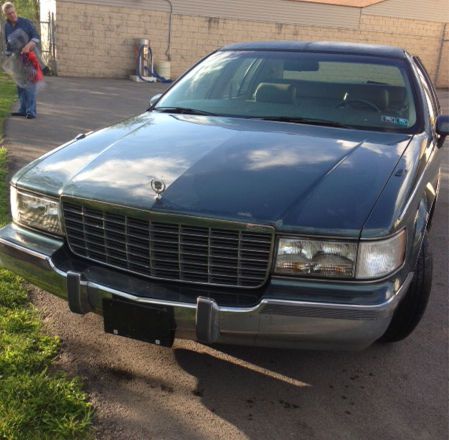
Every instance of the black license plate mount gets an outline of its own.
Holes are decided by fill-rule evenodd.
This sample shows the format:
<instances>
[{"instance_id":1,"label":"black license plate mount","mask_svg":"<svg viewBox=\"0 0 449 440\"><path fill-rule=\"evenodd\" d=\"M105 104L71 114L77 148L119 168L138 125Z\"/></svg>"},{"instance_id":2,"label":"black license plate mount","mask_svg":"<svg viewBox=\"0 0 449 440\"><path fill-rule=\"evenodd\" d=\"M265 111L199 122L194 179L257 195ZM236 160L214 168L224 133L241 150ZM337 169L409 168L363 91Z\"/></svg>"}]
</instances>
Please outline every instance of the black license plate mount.
<instances>
[{"instance_id":1,"label":"black license plate mount","mask_svg":"<svg viewBox=\"0 0 449 440\"><path fill-rule=\"evenodd\" d=\"M174 312L172 307L162 306L157 305L137 304L131 302L113 298L114 299L103 299L103 306L104 328L105 332L168 347L173 345L175 330Z\"/></svg>"}]
</instances>

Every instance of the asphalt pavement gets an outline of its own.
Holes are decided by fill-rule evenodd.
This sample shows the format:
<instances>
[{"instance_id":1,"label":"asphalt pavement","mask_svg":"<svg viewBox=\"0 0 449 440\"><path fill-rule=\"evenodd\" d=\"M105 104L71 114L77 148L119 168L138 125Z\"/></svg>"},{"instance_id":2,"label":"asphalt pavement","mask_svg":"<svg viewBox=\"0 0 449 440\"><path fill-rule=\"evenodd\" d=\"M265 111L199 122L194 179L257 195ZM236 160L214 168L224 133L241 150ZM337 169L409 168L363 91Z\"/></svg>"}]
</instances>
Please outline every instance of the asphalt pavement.
<instances>
[{"instance_id":1,"label":"asphalt pavement","mask_svg":"<svg viewBox=\"0 0 449 440\"><path fill-rule=\"evenodd\" d=\"M189 341L177 340L172 350L104 334L100 317L94 315L78 316L70 313L65 302L33 288L32 298L44 317L48 330L63 337L63 352L56 363L67 372L83 376L97 410L97 437L119 439L205 439L212 438L291 439L448 440L448 266L449 160L447 146L443 149L442 186L430 237L434 258L433 290L427 311L421 323L411 337L398 344L386 345L377 344L362 352L317 352L233 347L211 348ZM97 129L146 110L150 98L165 86L134 83L124 80L48 78L46 88L38 97L38 118L34 120L12 118L7 121L6 132L11 172L81 132ZM439 91L445 114L449 114L449 91Z\"/></svg>"}]
</instances>

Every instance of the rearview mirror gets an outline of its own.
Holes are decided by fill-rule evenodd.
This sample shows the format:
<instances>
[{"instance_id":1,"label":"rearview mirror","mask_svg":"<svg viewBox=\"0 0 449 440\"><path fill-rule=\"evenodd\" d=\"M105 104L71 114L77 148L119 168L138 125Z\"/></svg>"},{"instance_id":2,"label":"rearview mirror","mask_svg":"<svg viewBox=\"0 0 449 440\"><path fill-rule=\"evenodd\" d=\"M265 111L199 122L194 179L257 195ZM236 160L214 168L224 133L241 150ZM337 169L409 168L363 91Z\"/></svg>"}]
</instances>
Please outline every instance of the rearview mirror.
<instances>
[{"instance_id":1,"label":"rearview mirror","mask_svg":"<svg viewBox=\"0 0 449 440\"><path fill-rule=\"evenodd\" d=\"M162 93L158 93L150 98L150 107L152 107L157 104L157 103L162 96Z\"/></svg>"},{"instance_id":2,"label":"rearview mirror","mask_svg":"<svg viewBox=\"0 0 449 440\"><path fill-rule=\"evenodd\" d=\"M284 71L309 72L314 72L319 70L319 65L318 60L307 57L300 57L302 58L290 59L286 60L284 64Z\"/></svg>"}]
</instances>

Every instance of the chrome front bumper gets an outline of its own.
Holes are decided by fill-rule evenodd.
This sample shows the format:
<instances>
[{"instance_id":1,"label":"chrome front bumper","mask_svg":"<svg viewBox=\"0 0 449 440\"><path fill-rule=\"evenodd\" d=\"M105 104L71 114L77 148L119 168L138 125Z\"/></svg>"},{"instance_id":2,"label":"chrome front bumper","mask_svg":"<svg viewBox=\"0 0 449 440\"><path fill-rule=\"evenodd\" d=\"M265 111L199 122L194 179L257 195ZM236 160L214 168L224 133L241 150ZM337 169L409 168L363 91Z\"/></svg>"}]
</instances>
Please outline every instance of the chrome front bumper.
<instances>
[{"instance_id":1,"label":"chrome front bumper","mask_svg":"<svg viewBox=\"0 0 449 440\"><path fill-rule=\"evenodd\" d=\"M216 343L293 348L328 349L361 349L367 347L383 335L389 324L396 306L407 290L413 277L413 273L409 273L404 283L400 286L392 282L386 285L383 299L371 303L343 302L324 302L270 298L270 288L262 297L259 303L252 307L220 307L214 299L199 295L195 303L183 302L151 297L151 294L142 295L137 288L139 281L128 282L130 275L113 273L115 277L119 276L123 281L117 286L106 285L105 278L90 268L81 271L70 268L70 262L65 261L64 269L58 263L58 254L65 247L62 241L11 224L0 230L0 265L20 275L39 287L67 300L72 311L78 313L96 312L102 313L102 299L122 298L135 304L166 306L173 310L176 337L196 340L209 344Z\"/></svg>"}]
</instances>

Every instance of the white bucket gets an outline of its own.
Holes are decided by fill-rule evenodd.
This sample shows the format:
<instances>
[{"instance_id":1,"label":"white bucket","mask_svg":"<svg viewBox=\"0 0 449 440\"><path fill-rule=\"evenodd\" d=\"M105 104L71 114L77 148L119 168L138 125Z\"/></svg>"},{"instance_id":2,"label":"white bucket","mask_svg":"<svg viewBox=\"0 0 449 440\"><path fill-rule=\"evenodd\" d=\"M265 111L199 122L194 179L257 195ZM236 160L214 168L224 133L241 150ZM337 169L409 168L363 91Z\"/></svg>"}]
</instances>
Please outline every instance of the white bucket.
<instances>
[{"instance_id":1,"label":"white bucket","mask_svg":"<svg viewBox=\"0 0 449 440\"><path fill-rule=\"evenodd\" d=\"M156 65L156 70L159 75L166 79L171 79L171 62L169 61L159 61Z\"/></svg>"}]
</instances>

